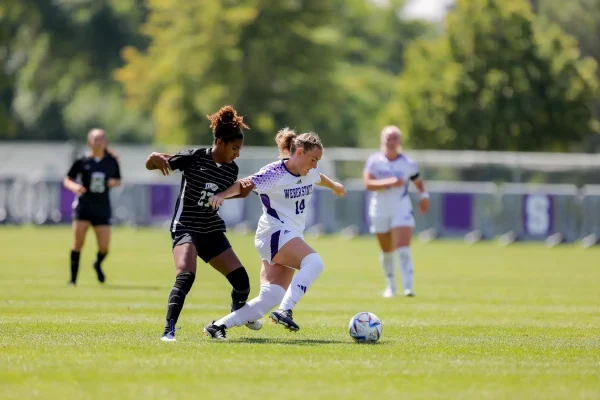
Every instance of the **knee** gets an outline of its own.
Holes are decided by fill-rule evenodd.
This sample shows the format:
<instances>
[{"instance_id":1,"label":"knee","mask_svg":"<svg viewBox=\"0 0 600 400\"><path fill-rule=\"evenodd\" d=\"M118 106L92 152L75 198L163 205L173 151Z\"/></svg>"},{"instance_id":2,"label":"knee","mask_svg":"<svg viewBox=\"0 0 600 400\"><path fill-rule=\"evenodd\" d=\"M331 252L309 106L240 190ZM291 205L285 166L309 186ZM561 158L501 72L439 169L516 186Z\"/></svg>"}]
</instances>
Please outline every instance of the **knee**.
<instances>
[{"instance_id":1,"label":"knee","mask_svg":"<svg viewBox=\"0 0 600 400\"><path fill-rule=\"evenodd\" d=\"M261 286L259 296L264 307L264 314L270 310L281 303L282 300L285 295L286 291L283 287L275 284L266 284Z\"/></svg>"},{"instance_id":2,"label":"knee","mask_svg":"<svg viewBox=\"0 0 600 400\"><path fill-rule=\"evenodd\" d=\"M232 286L235 291L239 293L250 293L250 286L249 277L245 268L244 267L240 267L229 273L226 277Z\"/></svg>"},{"instance_id":3,"label":"knee","mask_svg":"<svg viewBox=\"0 0 600 400\"><path fill-rule=\"evenodd\" d=\"M180 273L177 275L174 287L182 291L187 295L191 289L193 284L195 280L195 274L191 272L186 271Z\"/></svg>"},{"instance_id":4,"label":"knee","mask_svg":"<svg viewBox=\"0 0 600 400\"><path fill-rule=\"evenodd\" d=\"M307 268L311 268L318 276L323 272L324 268L324 262L320 256L320 255L316 253L312 253L303 258L301 262L300 269Z\"/></svg>"}]
</instances>

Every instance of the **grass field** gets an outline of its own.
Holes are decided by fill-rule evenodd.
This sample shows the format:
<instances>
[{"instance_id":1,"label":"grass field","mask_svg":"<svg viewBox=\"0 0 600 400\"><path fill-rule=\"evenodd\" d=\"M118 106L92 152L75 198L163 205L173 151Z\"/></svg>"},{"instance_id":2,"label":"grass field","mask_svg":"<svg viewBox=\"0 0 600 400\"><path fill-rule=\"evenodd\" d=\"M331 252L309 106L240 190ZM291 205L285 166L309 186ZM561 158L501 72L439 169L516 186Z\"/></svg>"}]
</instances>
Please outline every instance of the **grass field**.
<instances>
[{"instance_id":1,"label":"grass field","mask_svg":"<svg viewBox=\"0 0 600 400\"><path fill-rule=\"evenodd\" d=\"M493 244L466 245L449 242L414 246L416 298L381 299L383 284L374 241L368 237L349 241L334 237L307 240L321 253L327 265L324 273L297 308L295 317L303 329L295 335L269 323L259 333L243 328L229 330L229 342L214 342L200 333L205 323L228 312L229 286L223 278L203 263L180 319L177 343L160 343L167 297L174 278L168 231L115 229L112 251L104 266L109 280L103 287L97 283L90 263L96 250L93 235L88 236L77 288L67 287L70 232L67 228L29 228L0 228L0 399L110 399L220 398L225 399L327 399L348 398L399 399L600 399L600 250L566 246L550 250L540 245L515 245L506 249ZM347 324L353 314L360 311L374 311L384 323L382 340L374 345L354 344L347 335ZM254 296L258 286L258 261L251 236L231 236L232 244L250 272Z\"/></svg>"}]
</instances>

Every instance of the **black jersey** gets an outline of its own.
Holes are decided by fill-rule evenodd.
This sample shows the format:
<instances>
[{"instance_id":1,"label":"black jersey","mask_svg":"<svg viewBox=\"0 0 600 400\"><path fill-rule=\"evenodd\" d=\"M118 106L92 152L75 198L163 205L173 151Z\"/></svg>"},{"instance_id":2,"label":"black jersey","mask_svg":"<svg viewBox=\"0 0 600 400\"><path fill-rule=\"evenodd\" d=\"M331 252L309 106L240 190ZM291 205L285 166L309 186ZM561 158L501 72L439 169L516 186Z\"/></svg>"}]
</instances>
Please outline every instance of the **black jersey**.
<instances>
[{"instance_id":1,"label":"black jersey","mask_svg":"<svg viewBox=\"0 0 600 400\"><path fill-rule=\"evenodd\" d=\"M98 159L86 155L76 160L71 167L67 175L70 179L74 180L78 179L87 191L77 199L76 207L82 209L93 210L98 215L102 214L110 215L110 203L108 181L110 179L121 179L120 170L118 162L112 155L107 154L103 157Z\"/></svg>"},{"instance_id":2,"label":"black jersey","mask_svg":"<svg viewBox=\"0 0 600 400\"><path fill-rule=\"evenodd\" d=\"M180 193L176 205L171 225L171 232L205 233L226 231L225 223L219 215L209 204L208 199L215 194L225 190L233 184L237 179L239 168L234 162L226 164L217 164L212 157L212 149L201 148L181 151L169 159L169 163L172 170L179 170L183 171Z\"/></svg>"}]
</instances>

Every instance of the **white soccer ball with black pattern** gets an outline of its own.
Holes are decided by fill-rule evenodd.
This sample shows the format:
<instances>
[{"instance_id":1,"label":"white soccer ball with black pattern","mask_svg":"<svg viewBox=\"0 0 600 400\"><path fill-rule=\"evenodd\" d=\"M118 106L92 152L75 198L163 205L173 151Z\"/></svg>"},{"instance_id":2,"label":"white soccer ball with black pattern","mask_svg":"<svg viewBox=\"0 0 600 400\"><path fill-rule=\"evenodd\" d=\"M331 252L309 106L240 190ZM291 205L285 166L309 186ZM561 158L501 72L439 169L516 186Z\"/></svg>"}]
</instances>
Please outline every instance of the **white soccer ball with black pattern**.
<instances>
[{"instance_id":1,"label":"white soccer ball with black pattern","mask_svg":"<svg viewBox=\"0 0 600 400\"><path fill-rule=\"evenodd\" d=\"M369 312L360 312L351 318L349 325L349 334L356 342L376 342L380 339L382 332L382 323L378 317L374 314Z\"/></svg>"}]
</instances>

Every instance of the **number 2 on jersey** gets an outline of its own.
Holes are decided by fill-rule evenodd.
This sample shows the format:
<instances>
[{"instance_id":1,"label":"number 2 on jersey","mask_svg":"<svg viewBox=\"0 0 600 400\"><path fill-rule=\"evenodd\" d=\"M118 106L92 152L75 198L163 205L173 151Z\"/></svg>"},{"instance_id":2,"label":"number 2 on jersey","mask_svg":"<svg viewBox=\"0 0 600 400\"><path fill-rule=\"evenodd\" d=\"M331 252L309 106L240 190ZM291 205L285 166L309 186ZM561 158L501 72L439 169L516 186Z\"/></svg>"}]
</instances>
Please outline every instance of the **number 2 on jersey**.
<instances>
[{"instance_id":1,"label":"number 2 on jersey","mask_svg":"<svg viewBox=\"0 0 600 400\"><path fill-rule=\"evenodd\" d=\"M202 189L200 198L198 202L198 206L203 207L201 206L210 207L210 203L208 201L208 198L212 197L214 194L213 192L210 192L203 190ZM207 201L205 202L204 203L205 198Z\"/></svg>"},{"instance_id":2,"label":"number 2 on jersey","mask_svg":"<svg viewBox=\"0 0 600 400\"><path fill-rule=\"evenodd\" d=\"M301 201L297 201L295 202L296 208L296 214L302 214L305 208L305 201L303 198Z\"/></svg>"}]
</instances>

